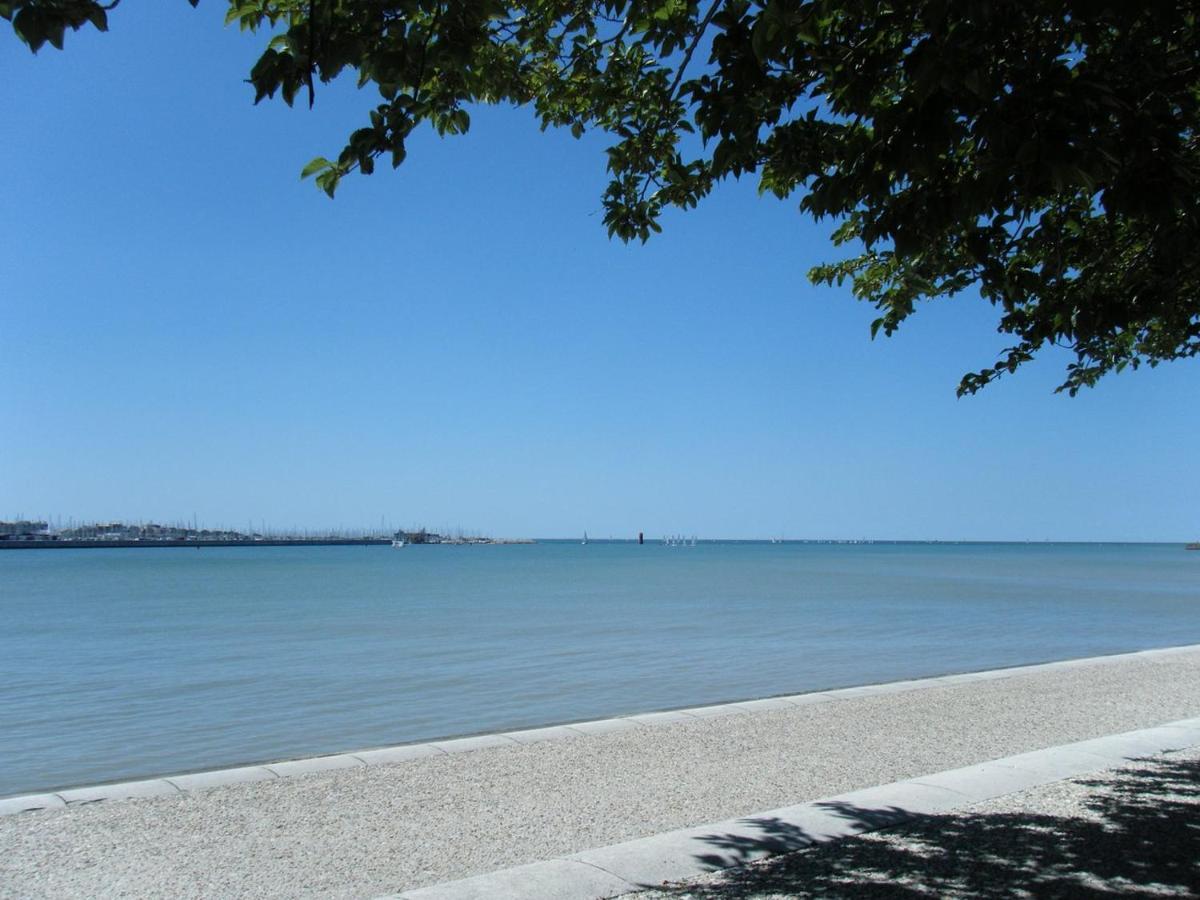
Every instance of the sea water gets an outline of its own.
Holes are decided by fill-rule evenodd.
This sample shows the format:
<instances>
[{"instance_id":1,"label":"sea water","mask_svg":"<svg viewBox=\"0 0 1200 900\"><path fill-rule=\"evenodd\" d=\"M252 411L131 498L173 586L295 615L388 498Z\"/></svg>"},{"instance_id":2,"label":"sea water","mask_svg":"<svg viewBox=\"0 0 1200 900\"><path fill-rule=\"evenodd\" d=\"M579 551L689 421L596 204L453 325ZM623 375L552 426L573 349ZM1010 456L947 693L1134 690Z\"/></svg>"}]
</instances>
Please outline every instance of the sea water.
<instances>
[{"instance_id":1,"label":"sea water","mask_svg":"<svg viewBox=\"0 0 1200 900\"><path fill-rule=\"evenodd\" d=\"M374 747L418 740L940 674L1200 642L1200 555L1179 545L702 543L694 547L590 541L487 546L154 548L0 551L0 795Z\"/></svg>"}]
</instances>

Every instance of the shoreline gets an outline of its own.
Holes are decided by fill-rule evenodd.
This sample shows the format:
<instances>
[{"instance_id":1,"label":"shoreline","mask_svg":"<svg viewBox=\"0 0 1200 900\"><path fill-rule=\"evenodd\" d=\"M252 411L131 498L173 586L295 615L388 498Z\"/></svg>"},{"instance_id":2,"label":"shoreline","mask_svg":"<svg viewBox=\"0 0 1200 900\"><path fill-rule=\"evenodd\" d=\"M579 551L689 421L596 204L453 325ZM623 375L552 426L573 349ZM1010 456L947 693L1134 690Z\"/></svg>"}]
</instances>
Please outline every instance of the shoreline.
<instances>
[{"instance_id":1,"label":"shoreline","mask_svg":"<svg viewBox=\"0 0 1200 900\"><path fill-rule=\"evenodd\" d=\"M468 739L456 747L387 760L385 750L369 764L323 761L323 767L211 787L97 803L80 794L72 805L0 817L0 898L87 898L146 895L198 898L371 897L396 893L579 854L661 834L812 802L1067 744L1160 726L1200 715L1200 645L848 689L823 696L803 695L611 720L588 735L585 723L528 733Z\"/></svg>"},{"instance_id":2,"label":"shoreline","mask_svg":"<svg viewBox=\"0 0 1200 900\"><path fill-rule=\"evenodd\" d=\"M696 550L566 544L406 554L386 546L90 552L0 554L12 627L0 644L17 674L0 715L10 750L0 775L2 795L385 746L752 698L1200 642L1193 561L1172 549L1011 550L731 547ZM318 653L320 665L295 654L299 648Z\"/></svg>"},{"instance_id":3,"label":"shoreline","mask_svg":"<svg viewBox=\"0 0 1200 900\"><path fill-rule=\"evenodd\" d=\"M1179 654L1200 654L1200 643L1009 666L993 669L942 674L898 681L853 685L795 694L775 695L694 706L652 710L595 720L581 719L554 722L506 731L461 733L419 741L326 754L240 762L234 765L169 773L155 772L133 778L73 785L0 796L0 816L37 809L69 807L73 804L167 795L228 785L270 780L346 768L381 765L429 756L446 755L514 744L518 745L677 723L683 721L830 703L856 698L906 693L947 685L993 681L1035 673L1120 663L1128 659L1163 657Z\"/></svg>"}]
</instances>

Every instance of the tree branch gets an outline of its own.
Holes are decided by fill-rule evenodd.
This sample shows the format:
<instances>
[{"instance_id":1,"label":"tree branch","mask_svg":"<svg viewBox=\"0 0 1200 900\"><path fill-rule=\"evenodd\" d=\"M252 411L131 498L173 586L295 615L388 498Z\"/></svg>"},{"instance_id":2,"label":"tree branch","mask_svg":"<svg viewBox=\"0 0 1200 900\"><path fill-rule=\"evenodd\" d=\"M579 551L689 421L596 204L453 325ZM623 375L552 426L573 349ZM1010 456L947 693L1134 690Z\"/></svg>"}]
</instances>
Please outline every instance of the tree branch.
<instances>
[{"instance_id":1,"label":"tree branch","mask_svg":"<svg viewBox=\"0 0 1200 900\"><path fill-rule=\"evenodd\" d=\"M673 99L684 74L699 43L716 14L726 0L715 0L704 18L698 25L697 31L683 58L677 71L668 93L668 100Z\"/></svg>"}]
</instances>

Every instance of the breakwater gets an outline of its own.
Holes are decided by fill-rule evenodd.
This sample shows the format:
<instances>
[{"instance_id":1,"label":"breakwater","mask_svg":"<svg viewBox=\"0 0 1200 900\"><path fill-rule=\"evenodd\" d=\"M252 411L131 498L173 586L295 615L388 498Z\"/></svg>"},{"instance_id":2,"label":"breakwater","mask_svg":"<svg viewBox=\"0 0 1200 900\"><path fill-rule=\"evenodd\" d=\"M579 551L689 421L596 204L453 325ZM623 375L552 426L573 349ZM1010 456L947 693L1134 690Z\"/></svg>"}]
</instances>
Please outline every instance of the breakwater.
<instances>
[{"instance_id":1,"label":"breakwater","mask_svg":"<svg viewBox=\"0 0 1200 900\"><path fill-rule=\"evenodd\" d=\"M148 540L28 540L0 541L0 550L67 549L84 549L210 547L270 547L293 546L355 546L390 545L391 538L301 539L228 540L180 539Z\"/></svg>"}]
</instances>

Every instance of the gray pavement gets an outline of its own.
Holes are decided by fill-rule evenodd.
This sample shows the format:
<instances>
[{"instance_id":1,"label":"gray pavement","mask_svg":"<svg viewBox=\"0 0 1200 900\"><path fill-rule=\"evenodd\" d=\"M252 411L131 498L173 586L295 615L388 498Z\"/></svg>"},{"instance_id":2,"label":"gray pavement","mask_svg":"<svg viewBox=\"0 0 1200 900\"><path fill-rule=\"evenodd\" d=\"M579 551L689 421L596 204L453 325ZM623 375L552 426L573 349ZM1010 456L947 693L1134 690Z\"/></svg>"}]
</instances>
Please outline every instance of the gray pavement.
<instances>
[{"instance_id":1,"label":"gray pavement","mask_svg":"<svg viewBox=\"0 0 1200 900\"><path fill-rule=\"evenodd\" d=\"M1200 715L1200 649L1014 672L1004 679L961 678L904 692L851 694L832 702L772 704L731 714L681 716L679 720L527 744L514 739L482 749L212 788L204 791L87 804L0 817L0 897L371 897L571 854L662 832L735 817L1051 746Z\"/></svg>"},{"instance_id":2,"label":"gray pavement","mask_svg":"<svg viewBox=\"0 0 1200 900\"><path fill-rule=\"evenodd\" d=\"M809 847L911 822L925 816L947 813L1072 776L1098 775L1135 759L1200 746L1200 716L1160 726L1061 745L799 804L715 823L668 832L541 862L412 890L379 900L601 900L664 884L682 882L686 891L695 877ZM731 880L723 879L717 889L725 889Z\"/></svg>"},{"instance_id":3,"label":"gray pavement","mask_svg":"<svg viewBox=\"0 0 1200 900\"><path fill-rule=\"evenodd\" d=\"M1135 761L1121 767L1028 789L947 813L927 815L914 823L821 845L672 884L661 889L625 894L621 900L782 900L796 898L1001 898L1034 897L1111 898L1118 896L1161 897L1199 897L1200 888L1200 747Z\"/></svg>"}]
</instances>

